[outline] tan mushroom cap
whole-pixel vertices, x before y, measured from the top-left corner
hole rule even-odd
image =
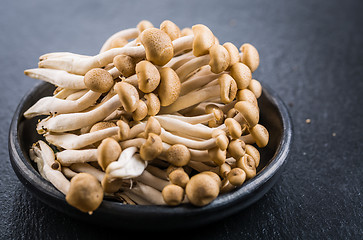
[[[260,161],[260,153],[254,146],[247,144],[246,143],[245,149],[246,153],[252,157],[255,161],[256,168],[257,166],[258,168]]]
[[[153,28],[154,27],[152,23],[151,22],[146,20],[143,20],[139,22],[137,26],[137,28],[141,34],[144,30],[145,30],[149,28]]]
[[[240,124],[233,118],[227,118],[224,123],[228,129],[228,131],[230,135],[233,139],[238,139],[242,134],[242,128]]]
[[[232,43],[231,42],[227,42],[222,45],[228,52],[230,57],[230,61],[229,66],[230,67],[236,63],[239,62],[240,59],[239,52],[238,48]]]
[[[90,70],[85,74],[84,78],[84,82],[87,88],[95,92],[98,92],[103,93],[107,92],[111,89],[114,84],[114,82],[113,78],[109,72],[103,69],[99,68],[95,68]]]
[[[141,100],[140,99],[137,103],[137,107],[135,111],[132,114],[133,119],[136,121],[140,121],[142,120],[147,116],[148,110],[147,106],[145,102]]]
[[[192,27],[192,29],[194,36],[193,43],[192,47],[194,56],[198,57],[209,53],[209,48],[213,46],[215,43],[215,39],[214,35],[210,29],[206,26],[201,24],[197,24]]]
[[[91,133],[97,131],[112,127],[114,127],[117,125],[113,122],[108,122],[102,121],[97,123],[92,126],[89,132]]]
[[[219,134],[221,135],[218,135],[214,137],[216,142],[217,147],[218,147],[223,151],[227,149],[229,142],[229,141],[228,137],[224,134]]]
[[[230,74],[236,82],[237,84],[238,89],[244,89],[248,87],[252,78],[252,74],[251,71],[248,66],[240,62],[236,62],[238,63],[233,64],[230,69]]]
[[[161,30],[168,34],[170,38],[172,41],[180,37],[181,36],[181,32],[179,27],[176,24],[169,20],[164,20],[160,25],[160,30]]]
[[[171,164],[178,167],[186,166],[189,162],[191,158],[191,155],[189,150],[185,145],[181,144],[175,144],[168,148],[168,149],[165,154],[166,158],[167,161]]]
[[[244,156],[246,152],[246,146],[245,142],[239,139],[234,139],[229,143],[228,150],[229,154],[235,159],[237,160]]]
[[[68,192],[66,195],[66,199],[67,203],[83,212],[91,213],[99,207],[102,202],[103,198],[103,191],[102,187],[97,178],[87,173],[79,173],[71,179],[70,183],[70,187]]]
[[[224,120],[224,114],[223,112],[217,105],[213,104],[207,104],[205,108],[205,112],[208,114],[213,113],[215,119],[208,121],[208,126],[211,127],[217,127],[222,124],[223,124]]]
[[[168,176],[171,183],[179,186],[183,188],[185,188],[190,179],[188,174],[182,169],[184,168],[178,168],[171,172]]]
[[[117,48],[124,47],[128,42],[125,38],[121,37],[119,37],[114,39],[113,39],[110,44],[110,48],[112,49],[113,48]]]
[[[146,141],[140,148],[140,156],[143,160],[148,161],[150,161],[154,159],[160,155],[163,149],[162,141],[160,137],[160,136],[157,135],[153,133],[149,133]]]
[[[237,90],[237,85],[234,79],[228,74],[222,74],[218,79],[220,86],[220,95],[221,101],[225,104],[227,104],[233,101],[236,95],[238,88]]]
[[[181,187],[177,185],[173,184],[168,184],[170,185],[165,186],[162,191],[162,196],[166,204],[171,206],[175,206],[180,205],[184,198],[184,189]]]
[[[152,93],[147,93],[149,94],[145,94],[144,97],[146,99],[146,103],[148,111],[147,115],[152,116],[158,115],[157,114],[160,110],[160,108],[161,104],[159,99],[156,94]]]
[[[180,170],[184,171],[185,170],[181,167],[178,167],[170,164],[167,168],[166,170],[166,174],[168,178],[170,174],[170,173],[176,170]]]
[[[213,147],[215,148],[208,149],[208,154],[210,158],[213,162],[219,166],[225,163],[226,157],[226,150],[222,150],[218,147]]]
[[[150,134],[148,133],[153,133],[157,135],[160,135],[161,133],[161,126],[159,122],[156,118],[151,116],[147,121],[145,128],[145,133],[147,137]]]
[[[160,78],[161,76],[160,83],[158,89],[158,94],[160,101],[161,106],[168,106],[175,102],[178,98],[180,94],[181,88],[181,84],[180,80],[178,76],[174,70],[168,67],[164,67],[160,69]]]
[[[123,120],[119,120],[118,122],[117,120],[117,126],[119,127],[118,136],[120,140],[124,140],[128,138],[129,136],[130,128],[129,124],[128,124],[124,121]]]
[[[135,74],[136,73],[135,69],[136,65],[136,63],[135,59],[127,55],[118,55],[114,57],[113,62],[114,65],[120,72],[124,77],[129,77]]]
[[[248,89],[252,91],[255,95],[257,99],[258,98],[261,96],[262,92],[262,87],[260,82],[255,79],[252,79],[248,87]]]
[[[248,101],[258,106],[258,104],[257,99],[255,95],[251,90],[247,89],[241,89],[237,91],[236,98],[239,101]]]
[[[228,173],[231,171],[231,166],[227,163],[223,163],[223,164],[219,166],[219,173],[222,178],[226,178]]]
[[[155,28],[148,28],[142,32],[139,36],[141,42],[145,49],[146,59],[154,64],[161,66],[167,63],[173,58],[174,54],[174,50],[172,42],[169,35],[159,29]]]
[[[266,146],[268,143],[269,139],[269,135],[268,131],[264,126],[260,124],[256,124],[254,127],[250,128],[249,129],[250,134],[252,135],[256,142],[257,146],[261,148]]]
[[[240,186],[245,182],[246,178],[246,174],[241,168],[235,167],[237,168],[233,168],[227,175],[227,178],[230,183],[235,186]]]
[[[230,63],[230,55],[226,48],[225,49],[222,45],[216,44],[215,44],[209,48],[209,53],[210,57],[209,66],[211,67],[211,71],[216,74],[220,73],[224,71],[229,67]]]
[[[127,112],[133,112],[136,110],[138,101],[139,100],[139,96],[138,92],[136,88],[130,84],[125,82],[119,82],[115,84],[114,89],[115,91],[118,95],[122,104],[122,105]]]
[[[122,151],[120,146],[118,142],[113,138],[107,138],[103,140],[102,140],[101,144],[98,146],[97,151],[97,160],[99,165],[104,171],[111,162],[117,161]]]
[[[186,194],[190,202],[194,205],[199,206],[203,206],[208,204],[213,201],[217,197],[219,193],[220,187],[217,182],[213,177],[208,174],[202,173],[200,173],[195,175],[191,178],[186,186]]]
[[[248,43],[244,43],[240,48],[240,49],[242,53],[241,60],[241,62],[247,65],[251,70],[251,72],[253,72],[258,68],[259,64],[259,54],[256,48],[252,45]]]
[[[253,127],[254,126],[258,123],[259,119],[259,111],[258,107],[254,104],[250,102],[246,101],[240,101],[236,103],[234,107],[243,117],[249,126],[249,127]]]
[[[211,177],[212,177],[212,179],[216,182],[220,189],[221,185],[222,187],[222,182],[218,174],[214,172],[210,171],[205,171],[200,173],[201,174],[205,174]]]
[[[117,178],[113,178],[113,179],[108,177],[108,173],[106,173],[104,178],[102,180],[101,184],[104,192],[107,193],[114,193],[120,190],[121,186],[122,188],[123,179]]]
[[[187,28],[183,28],[181,31],[181,37],[186,36],[193,35],[193,30],[191,28],[185,27]]]
[[[253,178],[255,175],[256,177],[256,167],[255,162],[253,158],[247,154],[246,154],[235,162],[237,167],[242,169],[246,174],[246,178],[247,180]]]
[[[155,90],[158,86],[160,82],[160,75],[158,70],[151,62],[144,60],[136,64],[136,71],[138,82],[138,87],[141,91],[145,93],[149,93]]]

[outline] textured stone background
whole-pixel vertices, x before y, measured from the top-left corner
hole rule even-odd
[[[362,7],[359,1],[274,0],[236,1],[58,1],[19,1],[3,1],[0,8],[0,58],[1,78],[0,139],[2,147],[0,151],[0,239],[62,239],[67,238],[84,239],[136,236],[133,232],[91,226],[68,217],[48,207],[28,193],[15,175],[10,164],[7,148],[8,131],[12,115],[20,99],[37,81],[23,76],[23,69],[36,67],[38,56],[48,52],[67,51],[92,55],[97,53],[104,40],[118,30],[135,26],[141,19],[148,19],[156,25],[169,18],[181,27],[202,23],[210,27],[221,42],[230,41],[238,46],[247,41],[256,46],[260,53],[261,64],[253,77],[271,86],[281,97],[289,107],[294,123],[294,144],[284,173],[275,186],[259,201],[247,209],[223,220],[198,229],[175,233],[151,233],[156,236],[166,236],[187,239],[315,239],[320,238],[343,239],[361,239],[363,235],[363,198],[362,194],[363,174],[363,129],[361,125],[363,120],[363,54]],[[310,124],[304,123],[307,118],[312,119]]]

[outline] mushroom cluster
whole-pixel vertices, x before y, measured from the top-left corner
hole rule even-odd
[[[108,38],[97,55],[88,56],[65,52],[49,53],[41,56],[37,68],[25,70],[27,76],[48,82],[56,86],[53,96],[43,97],[24,113],[25,118],[41,117],[35,129],[44,137],[44,141],[35,142],[30,150],[30,158],[36,162],[41,175],[63,193],[67,202],[81,211],[91,213],[98,208],[105,196],[117,199],[126,204],[151,204],[176,206],[186,202],[196,206],[206,206],[221,194],[231,191],[256,175],[256,169],[260,162],[259,150],[268,144],[269,134],[266,128],[259,123],[258,99],[263,91],[260,82],[251,78],[259,63],[259,55],[255,47],[246,42],[239,49],[228,41],[222,45],[207,26],[199,24],[181,30],[176,24],[168,20],[162,22],[159,28],[144,19],[136,27],[120,31]]]

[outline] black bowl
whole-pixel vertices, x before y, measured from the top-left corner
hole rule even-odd
[[[32,144],[42,137],[37,134],[35,128],[38,118],[28,120],[23,117],[23,113],[41,97],[51,95],[54,87],[47,83],[41,83],[34,87],[28,94],[24,96],[16,110],[11,125],[9,135],[9,152],[13,169],[26,188],[42,201],[53,208],[69,215],[89,222],[129,228],[156,229],[162,230],[180,227],[194,227],[202,225],[221,219],[247,207],[262,197],[274,184],[282,171],[290,149],[292,137],[292,126],[290,117],[286,107],[273,90],[264,85],[263,95],[258,99],[261,112],[260,121],[268,130],[270,134],[269,144],[261,150],[261,160],[257,176],[245,182],[242,186],[231,192],[221,195],[207,206],[197,207],[187,204],[176,207],[160,206],[147,206],[127,205],[111,200],[104,200],[100,207],[91,215],[83,213],[67,204],[64,195],[57,190],[48,182],[42,178],[29,158],[29,150]]]

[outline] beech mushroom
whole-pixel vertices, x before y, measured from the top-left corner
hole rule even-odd
[[[250,134],[252,135],[256,142],[257,146],[261,147],[261,148],[266,146],[268,144],[269,138],[269,134],[266,128],[260,124],[256,124],[256,125],[250,128],[249,129]]]
[[[246,146],[245,142],[239,139],[235,139],[231,141],[228,146],[228,151],[231,156],[236,159],[239,159],[245,155],[246,151]]]
[[[236,63],[239,62],[240,58],[238,49],[237,48],[233,43],[227,42],[223,44],[223,46],[228,52],[230,57],[230,61],[229,66],[230,67]]]
[[[191,158],[191,155],[188,148],[184,145],[182,144],[173,144],[166,152],[166,158],[169,163],[175,166],[180,167],[184,166],[188,164]]]
[[[184,189],[177,185],[172,184],[165,186],[163,190],[162,191],[162,195],[164,200],[167,205],[174,206],[180,205],[184,198]]]
[[[99,166],[104,170],[105,170],[110,163],[116,161],[121,153],[121,148],[117,141],[112,138],[107,138],[103,140],[102,140],[101,144],[98,146],[97,153],[97,158]]]
[[[235,104],[235,109],[241,114],[248,125],[249,127],[253,127],[258,123],[259,119],[259,111],[258,107],[254,104],[250,102],[246,101],[240,101]]]
[[[244,156],[237,160],[236,165],[237,167],[242,169],[246,174],[246,178],[247,180],[253,178],[255,175],[256,177],[256,164],[253,158],[247,154],[244,155]]]
[[[170,105],[175,102],[178,98],[180,94],[181,88],[181,84],[178,76],[174,70],[170,68],[166,67],[164,67],[160,69],[160,84],[158,89],[158,93],[160,101],[160,105],[165,107]]]
[[[208,54],[210,48],[214,45],[215,41],[215,38],[211,30],[206,26],[201,24],[197,24],[192,27],[193,35],[194,33],[193,46],[193,54],[197,57],[207,54]]]
[[[160,75],[158,70],[151,62],[144,60],[143,60],[136,65],[136,72],[138,80],[138,87],[141,91],[145,93],[149,93],[155,90],[158,86],[160,82]]]
[[[244,89],[248,87],[252,78],[252,74],[250,68],[249,70],[248,66],[240,62],[236,62],[238,63],[233,64],[230,69],[230,74],[236,82],[237,84],[238,89]]]
[[[121,54],[114,57],[113,62],[114,65],[123,76],[128,77],[129,77],[135,74],[136,73],[135,66],[136,68],[136,63],[135,59],[127,55]]]
[[[190,202],[194,205],[199,206],[203,206],[208,204],[211,202],[218,196],[220,187],[219,186],[215,179],[209,175],[203,173],[199,173],[190,178],[185,190],[188,198]]]
[[[250,90],[255,94],[256,98],[259,98],[261,96],[262,92],[262,87],[259,81],[258,81],[254,79],[252,79],[248,87],[249,91]]]
[[[234,168],[227,174],[227,178],[230,183],[235,186],[241,186],[244,182],[246,179],[246,174],[242,169],[237,167],[238,168]]]
[[[245,152],[252,157],[255,160],[255,164],[257,168],[258,167],[260,162],[260,155],[259,151],[253,146],[248,144],[246,145],[245,146]]]
[[[80,150],[64,150],[56,153],[56,159],[60,162],[62,166],[69,166],[74,163],[79,163],[92,162],[97,161],[97,149],[84,149]]]
[[[137,108],[137,103],[139,99],[139,95],[136,88],[130,84],[129,84],[125,82],[119,82],[114,85],[114,89],[118,96],[126,112],[134,112]]]
[[[126,40],[130,39],[135,38],[137,37],[139,33],[137,28],[132,28],[128,29],[122,30],[114,34],[107,39],[101,48],[100,53],[104,52],[112,48],[114,46],[111,46],[115,43],[115,39],[122,39]]]
[[[164,20],[160,25],[160,30],[161,30],[168,34],[170,38],[172,41],[180,37],[181,36],[181,32],[179,28],[176,24],[169,20]]]
[[[188,174],[182,169],[184,168],[178,168],[174,170],[168,175],[171,183],[179,186],[183,188],[185,188],[190,179]]]
[[[245,43],[240,47],[241,53],[242,51],[241,62],[247,65],[251,70],[251,72],[253,72],[258,68],[259,64],[259,55],[257,49],[252,45],[248,43]]]

